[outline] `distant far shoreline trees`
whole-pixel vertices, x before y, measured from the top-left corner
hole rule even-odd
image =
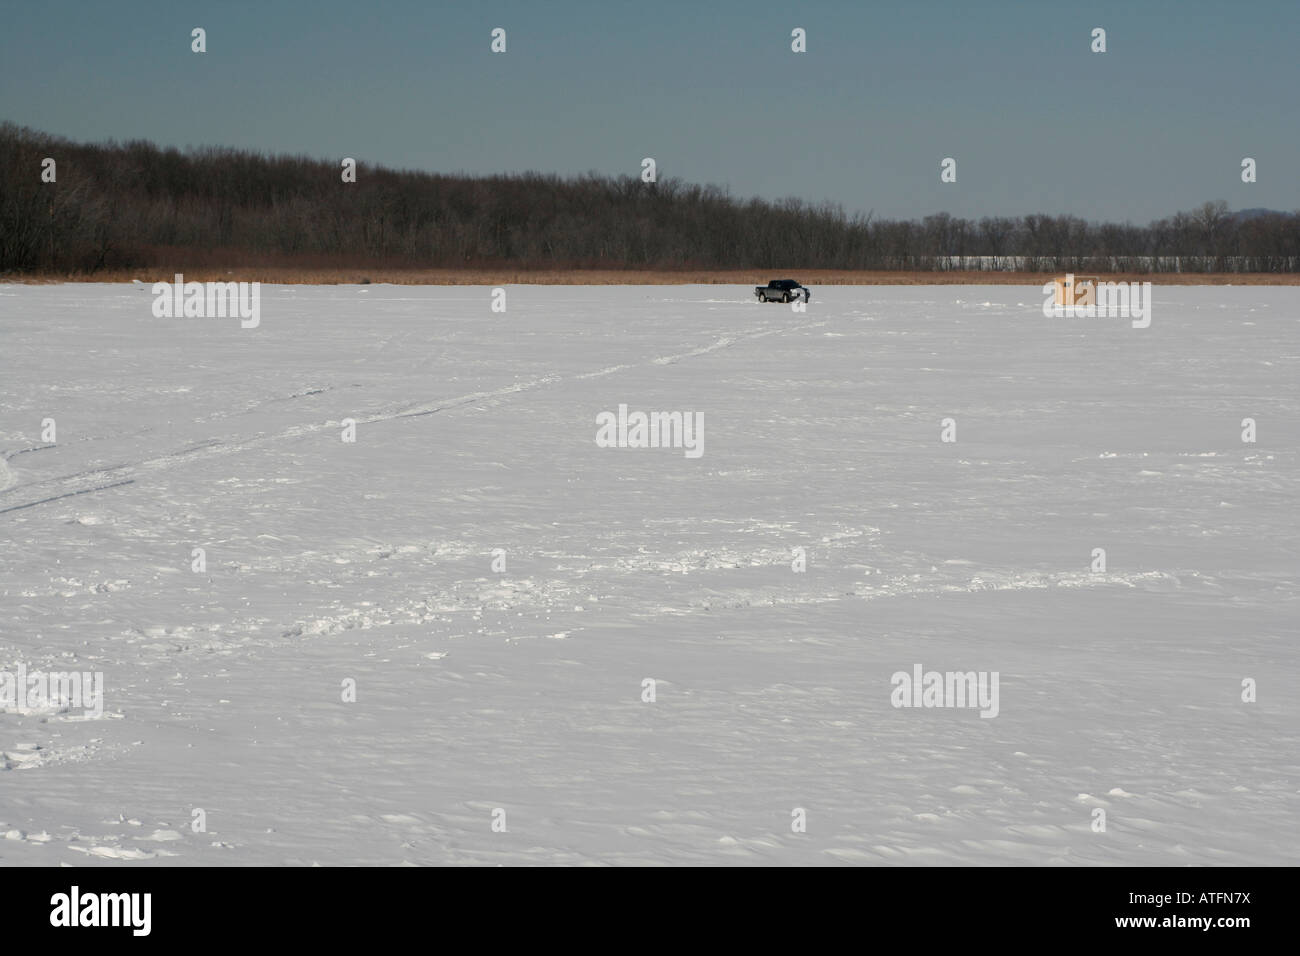
[[[1221,200],[1144,225],[1087,222],[1077,217],[1036,215],[969,220],[938,213],[920,220],[882,220],[847,214],[836,204],[734,199],[725,189],[666,179],[647,184],[632,176],[518,174],[479,177],[393,170],[359,163],[355,183],[342,183],[340,163],[227,149],[163,149],[147,142],[79,144],[7,123],[0,125],[0,273],[91,273],[110,269],[342,262],[388,268],[675,269],[1014,270],[1018,271],[1279,273],[1300,271],[1300,213],[1232,214]],[[43,177],[47,157],[56,161],[53,169]]]

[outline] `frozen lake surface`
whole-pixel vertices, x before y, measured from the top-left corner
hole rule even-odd
[[[102,672],[104,711],[9,705],[0,716],[0,864],[637,864],[1294,864],[1300,861],[1300,473],[1300,316],[1294,288],[1157,287],[1150,329],[1119,319],[1045,319],[1038,287],[818,287],[806,312],[757,303],[738,287],[507,287],[507,312],[492,312],[490,288],[263,286],[258,328],[230,319],[155,319],[148,285],[0,286],[0,670]],[[703,416],[703,455],[674,448],[598,447],[597,416],[620,407]],[[999,674],[997,717],[968,708],[893,707],[893,674],[932,670]]]

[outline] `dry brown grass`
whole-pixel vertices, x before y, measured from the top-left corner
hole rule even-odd
[[[256,281],[271,284],[362,284],[366,282],[405,285],[674,285],[681,284],[762,285],[774,277],[792,277],[807,285],[1041,285],[1051,280],[1051,273],[966,271],[861,271],[789,268],[770,270],[708,270],[517,269],[509,268],[423,269],[311,268],[287,266],[251,266],[234,268],[158,269],[135,269],[64,275],[5,276],[0,281],[25,283],[172,281],[176,272],[182,272],[187,281]],[[1300,285],[1300,274],[1230,273],[1118,273],[1101,276],[1112,281],[1149,281],[1157,285]]]

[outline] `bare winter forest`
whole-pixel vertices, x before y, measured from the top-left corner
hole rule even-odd
[[[989,270],[1154,273],[1292,273],[1300,271],[1300,213],[1232,212],[1219,200],[1144,225],[1088,222],[1076,216],[1038,214],[970,220],[939,213],[920,220],[882,220],[825,202],[737,200],[724,188],[663,178],[649,184],[634,176],[520,174],[484,176],[401,171],[358,163],[356,182],[342,182],[339,162],[216,148],[162,149],[146,141],[82,145],[5,122],[0,133],[0,274],[94,274],[117,269],[345,265],[397,269],[445,269],[508,266],[531,269],[746,269],[781,268],[926,271]],[[45,159],[54,159],[54,182],[42,177]]]

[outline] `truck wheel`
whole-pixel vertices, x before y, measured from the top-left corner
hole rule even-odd
[[[766,302],[767,300],[764,294],[760,292],[758,294],[758,298],[760,302]]]
[[[784,303],[789,301],[789,295],[790,294],[786,293],[782,295],[781,301]]]

